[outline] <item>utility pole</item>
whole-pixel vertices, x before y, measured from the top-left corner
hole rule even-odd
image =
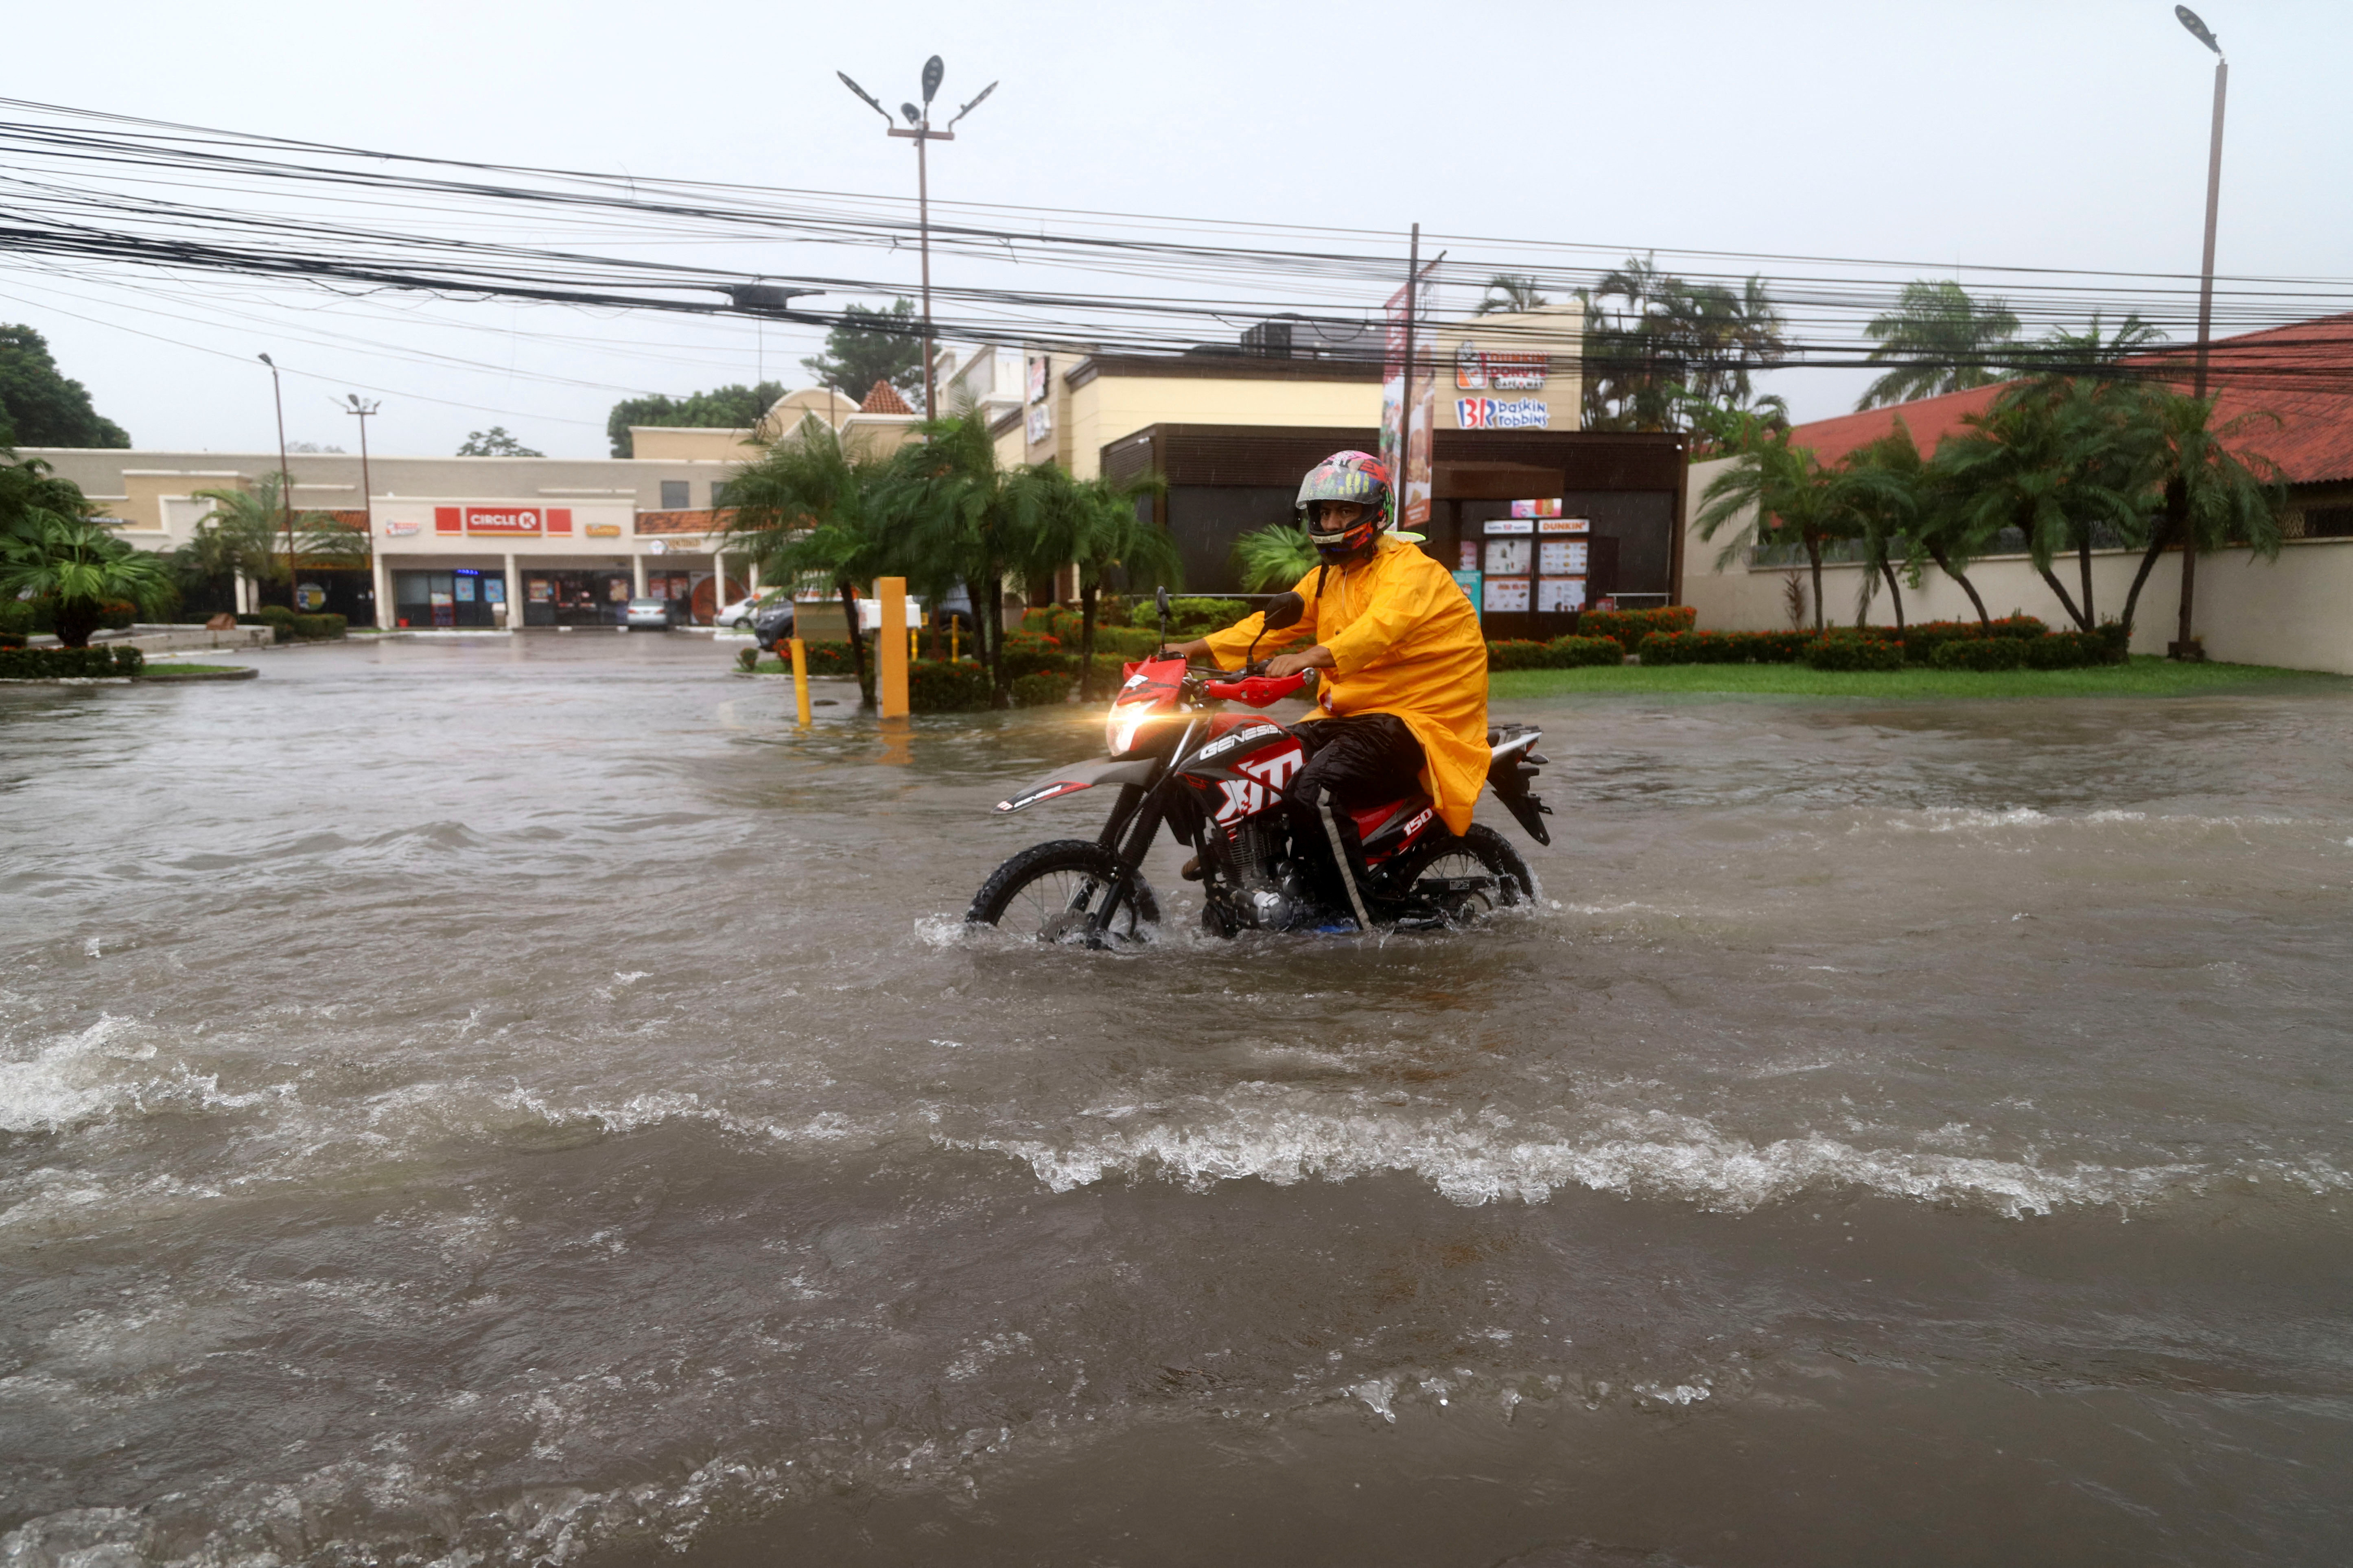
[[[918,155],[919,192],[919,237],[922,275],[922,346],[925,418],[937,417],[934,340],[928,240],[928,211],[927,144],[931,140],[954,141],[953,126],[992,93],[997,83],[993,81],[956,112],[944,128],[935,131],[929,126],[929,109],[944,77],[944,61],[935,54],[925,62],[922,73],[923,104],[902,103],[901,111],[908,125],[904,130],[891,122],[892,117],[877,100],[851,79],[838,69],[837,76],[851,91],[885,118],[889,136],[914,140]]]
[[[2176,5],[2176,14],[2182,26],[2216,55],[2201,268],[2201,275],[2193,394],[2200,401],[2208,397],[2211,317],[2228,67],[2217,38],[2196,14],[2184,5]],[[2184,538],[2177,641],[2168,647],[2168,655],[2176,659],[2199,660],[2204,656],[2193,635],[2194,594],[2198,545],[2193,524]]]
[[[272,372],[280,468],[279,472],[282,518],[286,537],[290,609],[300,610],[295,599],[296,586],[295,541],[290,503],[291,479],[288,468],[280,371],[269,355],[264,352],[258,356]]]
[[[372,603],[375,594],[373,510],[366,422],[380,407],[380,402],[362,400],[356,394],[347,394],[346,413],[358,417],[363,474],[363,502]],[[380,628],[385,626],[385,605],[372,604],[375,624]]]

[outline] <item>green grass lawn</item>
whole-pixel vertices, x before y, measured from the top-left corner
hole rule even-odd
[[[2222,664],[2183,664],[2143,655],[2124,665],[2059,670],[2027,670],[1981,673],[1909,668],[1894,672],[1822,672],[1799,665],[1687,665],[1495,672],[1491,678],[1491,697],[1504,699],[1581,695],[1672,696],[1717,694],[1918,700],[2053,697],[2168,697],[2255,691],[2353,691],[2353,678],[2262,666]]]
[[[148,681],[182,679],[228,675],[241,676],[248,672],[258,673],[253,667],[187,663],[159,664],[151,662],[143,668],[137,679]]]

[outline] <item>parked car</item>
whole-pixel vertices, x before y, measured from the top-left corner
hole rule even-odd
[[[748,595],[723,607],[714,616],[714,626],[722,629],[751,627],[756,615],[764,608],[780,600],[789,608],[790,603],[789,595],[782,589],[771,588]]]
[[[631,598],[626,605],[623,625],[631,629],[667,629],[684,623],[684,614],[679,602],[662,598],[647,596]]]
[[[793,602],[788,595],[780,595],[754,613],[749,623],[757,646],[762,652],[774,653],[778,643],[793,637],[796,619]]]

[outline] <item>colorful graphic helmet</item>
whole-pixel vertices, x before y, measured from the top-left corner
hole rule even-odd
[[[1303,524],[1320,555],[1328,562],[1345,558],[1367,547],[1393,520],[1393,498],[1388,468],[1377,457],[1362,451],[1349,450],[1334,454],[1314,468],[1303,479],[1295,504],[1302,515]],[[1352,502],[1364,508],[1363,513],[1345,527],[1325,527],[1322,515],[1324,501]]]

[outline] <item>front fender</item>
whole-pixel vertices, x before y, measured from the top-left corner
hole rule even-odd
[[[1115,760],[1105,757],[1059,768],[1029,784],[992,808],[998,813],[1009,813],[1103,784],[1149,785],[1160,763],[1154,758]]]

